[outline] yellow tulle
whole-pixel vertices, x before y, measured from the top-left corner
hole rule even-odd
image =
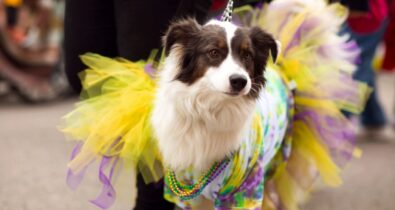
[[[147,181],[157,180],[161,177],[162,173],[161,169],[156,160],[160,159],[155,142],[153,138],[151,125],[149,120],[154,98],[155,90],[155,81],[144,72],[145,62],[131,62],[124,59],[111,59],[95,54],[86,54],[80,58],[89,68],[80,75],[84,91],[82,95],[85,99],[77,104],[75,109],[63,118],[63,125],[60,129],[71,138],[85,142],[81,151],[68,165],[74,171],[78,172],[100,156],[116,156],[121,157],[128,166],[139,166]]]

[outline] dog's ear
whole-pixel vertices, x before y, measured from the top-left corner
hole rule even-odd
[[[175,22],[171,24],[168,30],[163,38],[163,44],[165,51],[166,56],[170,53],[171,47],[175,44],[179,44],[186,45],[189,40],[193,37],[200,31],[201,25],[199,25],[195,19],[189,18],[188,19],[180,20]]]
[[[269,56],[269,51],[271,55],[274,63],[276,61],[281,49],[281,44],[280,42],[275,40],[272,36],[264,31],[258,27],[254,27],[250,29],[250,37],[257,55],[258,55],[258,59],[264,59],[263,63],[264,61],[265,65]]]

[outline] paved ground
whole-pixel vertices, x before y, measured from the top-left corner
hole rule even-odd
[[[56,126],[59,122],[60,117],[70,110],[75,100],[69,100],[60,102],[38,106],[24,105],[13,103],[0,103],[0,210],[91,210],[98,209],[85,201],[95,196],[99,189],[92,187],[83,188],[76,193],[69,190],[65,184],[66,165],[73,143],[65,141],[64,137],[57,131]],[[369,139],[361,139],[359,145],[364,151],[362,158],[353,162],[344,172],[345,183],[342,187],[335,189],[320,188],[313,194],[312,198],[303,209],[312,210],[395,210],[395,169],[393,161],[395,160],[395,137],[384,139],[373,137]],[[383,76],[380,80],[381,95],[388,110],[390,105],[394,100],[395,77]],[[126,197],[112,209],[125,210],[130,208],[133,199]],[[93,186],[96,180],[93,172],[87,176],[86,185]]]

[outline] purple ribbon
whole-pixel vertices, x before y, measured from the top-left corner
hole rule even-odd
[[[100,181],[103,185],[101,193],[96,197],[96,199],[90,201],[90,202],[99,207],[103,209],[107,209],[114,204],[116,196],[116,193],[114,188],[111,183],[115,170],[115,167],[118,162],[119,158],[114,158],[103,156],[99,169],[99,177]],[[106,168],[110,165],[111,162],[113,162],[108,177],[105,173]]]
[[[68,169],[67,173],[66,182],[69,187],[73,190],[75,191],[77,189],[81,182],[82,181],[87,169],[87,167],[86,167],[78,173],[76,174],[73,173],[71,169]],[[70,160],[73,160],[80,151],[82,147],[83,144],[81,143],[75,146],[72,152]]]
[[[111,183],[114,175],[116,166],[119,160],[119,157],[111,157],[103,156],[99,169],[99,179],[103,186],[101,192],[95,199],[90,201],[93,204],[103,209],[107,209],[114,204],[116,196],[115,190]],[[71,169],[68,170],[66,180],[67,184],[71,189],[75,191],[78,187],[82,181],[85,174],[87,170],[88,166],[87,166],[77,174],[73,173]],[[82,148],[82,144],[77,144],[74,148],[71,155],[71,160],[73,160],[78,154]],[[108,175],[106,175],[105,171],[112,162],[112,164]]]

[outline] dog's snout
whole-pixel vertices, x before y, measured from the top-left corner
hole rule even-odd
[[[229,78],[232,89],[232,91],[239,92],[246,86],[247,82],[247,78],[243,75],[238,74],[234,74],[229,77]]]

